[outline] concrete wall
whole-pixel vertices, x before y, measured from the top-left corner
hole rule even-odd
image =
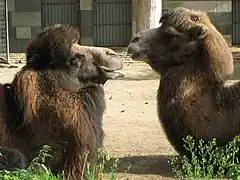
[[[30,39],[31,39],[41,30],[42,26],[41,2],[42,0],[7,0],[8,4],[9,18],[9,28],[10,52],[25,52],[26,46]],[[81,44],[88,45],[93,45],[94,40],[93,39],[93,13],[94,5],[93,0],[79,0],[79,9],[76,10],[80,12],[79,20],[79,24],[81,37]],[[136,32],[136,6],[137,0],[132,0],[132,33],[135,34]],[[157,2],[155,7],[156,9],[155,13],[155,17],[156,21],[154,26],[158,26],[158,20],[161,15],[162,10],[161,5],[161,3]],[[160,1],[162,0],[155,0]]]
[[[132,33],[133,35],[136,34],[136,31],[137,27],[136,29],[137,25],[136,23],[137,9],[137,0],[132,0]]]
[[[93,18],[93,14],[92,9],[93,9],[92,0],[80,0],[80,14],[81,19],[80,22],[81,40],[81,44],[88,45],[93,45],[93,21],[92,23]]]
[[[24,52],[26,46],[28,41],[33,37],[34,37],[37,32],[41,29],[41,0],[7,0],[8,5],[9,17],[9,34],[10,52]]]
[[[8,0],[9,22],[10,49],[10,52],[24,52],[28,41],[36,35],[36,33],[40,31],[42,26],[41,0]],[[93,45],[93,8],[94,4],[93,4],[92,0],[79,0],[79,9],[76,10],[80,12],[79,20],[79,24],[81,37],[81,44],[88,45]]]
[[[26,46],[30,39],[34,37],[41,29],[42,25],[41,4],[41,0],[8,0],[9,22],[9,30],[10,52],[25,52]],[[79,21],[81,36],[81,43],[87,45],[93,45],[92,19],[92,0],[80,0],[80,8],[79,10],[81,15]]]

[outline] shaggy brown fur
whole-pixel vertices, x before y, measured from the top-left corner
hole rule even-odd
[[[182,154],[186,152],[183,146],[183,140],[188,134],[198,139],[203,138],[206,142],[216,137],[220,145],[224,145],[234,137],[240,133],[240,112],[239,108],[240,102],[240,85],[236,84],[229,86],[225,85],[226,79],[233,73],[233,60],[231,52],[223,36],[218,32],[205,13],[184,8],[176,8],[165,14],[160,20],[162,24],[160,27],[142,32],[138,42],[142,39],[148,39],[141,43],[131,41],[128,51],[134,55],[134,59],[141,57],[149,58],[146,61],[150,66],[161,74],[161,79],[157,97],[158,103],[158,111],[159,119],[165,130],[169,140],[178,152]]]
[[[53,148],[54,152],[54,156],[53,163],[51,167],[54,172],[65,171],[65,175],[67,179],[80,179],[82,174],[84,159],[87,155],[88,162],[94,162],[96,155],[96,150],[103,146],[104,133],[102,127],[102,118],[105,107],[104,91],[102,85],[109,79],[117,77],[120,74],[114,71],[122,68],[122,63],[119,57],[109,49],[104,49],[77,45],[79,34],[75,28],[63,25],[54,25],[45,29],[40,33],[29,44],[27,50],[27,65],[22,68],[16,75],[11,84],[3,85],[5,101],[0,100],[0,145],[12,148],[17,148],[31,160],[42,145],[47,144]]]

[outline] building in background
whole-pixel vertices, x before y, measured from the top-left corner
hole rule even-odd
[[[36,33],[40,31],[42,27],[58,23],[65,24],[70,24],[79,27],[81,35],[81,43],[86,45],[105,46],[126,46],[132,35],[132,0],[7,0],[8,4],[9,18],[9,30],[10,52],[23,52],[28,42]]]
[[[163,12],[178,6],[202,10],[207,12],[218,29],[227,38],[229,43],[240,44],[240,0],[212,0],[204,1],[194,0],[196,1],[172,0],[0,0],[0,2],[7,2],[8,6],[8,22],[9,44],[10,52],[24,52],[26,46],[29,40],[36,35],[36,33],[40,31],[42,27],[58,23],[69,24],[79,27],[81,34],[81,44],[99,46],[109,46],[113,47],[120,46],[126,46],[134,33],[148,27],[139,25],[140,21],[136,19],[141,16],[146,18],[150,27],[154,27],[158,25],[158,20],[161,15],[163,5]],[[142,6],[143,10],[137,10],[139,3],[145,3],[150,2],[150,6]],[[150,11],[149,15],[141,12],[145,9]]]
[[[36,33],[40,31],[42,27],[58,23],[69,24],[79,27],[81,34],[81,43],[85,45],[104,46],[109,46],[113,47],[118,46],[126,46],[129,42],[133,34],[136,33],[136,21],[135,23],[136,15],[136,6],[139,0],[7,0],[8,8],[8,16],[10,52],[23,52],[29,40],[36,35]],[[153,18],[156,14],[158,20],[160,16],[162,8],[158,5],[161,0],[143,0],[146,1],[154,1],[153,8],[157,9],[157,11],[151,11]],[[151,23],[155,24],[156,20]],[[0,1],[4,2],[4,0],[0,0]]]

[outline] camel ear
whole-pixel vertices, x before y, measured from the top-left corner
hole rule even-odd
[[[208,31],[208,27],[202,24],[198,25],[197,25],[193,27],[189,30],[189,33],[192,38],[193,39],[195,40],[202,39],[206,36]]]
[[[166,22],[168,20],[169,14],[167,11],[166,14],[165,12],[161,18],[160,17],[159,24]]]
[[[28,57],[27,64],[31,65],[33,68],[37,68],[38,67],[41,62],[42,64],[41,60],[42,62],[40,55],[38,54],[34,54],[30,57]]]

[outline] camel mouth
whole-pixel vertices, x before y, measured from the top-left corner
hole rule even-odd
[[[109,79],[114,79],[118,78],[123,77],[125,76],[123,72],[120,70],[124,67],[121,67],[123,66],[114,68],[104,66],[100,66],[101,70],[103,70],[106,75]]]
[[[127,53],[130,57],[132,60],[139,61],[143,61],[145,62],[147,57],[146,55],[148,51],[148,49],[137,49],[130,47],[128,47]]]
[[[139,61],[146,62],[148,61],[148,58],[146,54],[144,53],[147,51],[143,51],[139,52],[136,52],[129,54],[130,58],[135,61]]]
[[[115,79],[120,78],[125,76],[124,73],[123,73],[120,71],[115,71],[111,72],[106,72],[107,77],[110,79]]]
[[[122,66],[113,68],[111,67],[104,66],[100,66],[100,68],[106,72],[113,72],[119,70],[121,70],[123,67]]]
[[[139,52],[137,52],[129,54],[131,59],[136,60],[139,58],[140,54]]]

